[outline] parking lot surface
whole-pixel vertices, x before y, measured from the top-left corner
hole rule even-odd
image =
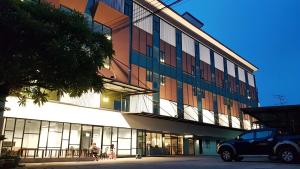
[[[121,158],[114,160],[93,161],[83,162],[78,161],[76,162],[63,162],[41,163],[26,163],[24,168],[29,169],[300,169],[300,163],[292,164],[285,164],[277,162],[270,162],[267,158],[261,157],[263,158],[254,157],[256,158],[246,158],[241,162],[223,162],[219,157],[215,156],[201,156],[199,157],[146,157],[141,159],[127,158]]]

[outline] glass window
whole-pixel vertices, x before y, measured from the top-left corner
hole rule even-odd
[[[60,148],[61,144],[62,133],[63,123],[51,122],[50,125],[49,129],[48,144],[47,146],[53,148]]]
[[[137,140],[137,130],[136,129],[132,129],[132,148],[135,149],[136,148]]]
[[[23,119],[17,119],[15,129],[14,138],[22,138],[23,136],[24,121]]]
[[[156,136],[157,141],[156,142],[156,146],[160,148],[162,148],[162,134],[159,134],[159,132]]]
[[[161,75],[160,76],[160,85],[164,86],[165,84],[165,80],[166,82],[165,77],[166,76]]]
[[[84,149],[89,149],[90,145],[91,147],[92,141],[91,143],[92,139],[92,126],[82,126],[82,130],[81,134],[82,132],[81,141],[81,148]]]
[[[103,26],[103,34],[108,35],[112,34],[111,33],[111,29],[108,27],[104,25]]]
[[[160,52],[160,61],[161,63],[165,63],[165,52],[161,51]]]
[[[130,155],[130,150],[118,150],[118,155],[125,155],[123,156],[127,155]]]
[[[33,133],[38,134],[40,129],[40,121],[32,120],[26,120],[25,129],[24,133]]]
[[[246,133],[240,136],[240,139],[245,140],[249,140],[254,139],[254,133],[252,132],[248,132],[250,133]]]
[[[37,134],[24,134],[23,142],[23,146],[21,147],[26,148],[36,148],[38,147],[38,143],[39,135]]]
[[[11,142],[13,138],[13,132],[11,131],[5,131],[5,135],[4,133],[6,139],[3,141],[7,142]]]
[[[152,71],[148,70],[146,70],[146,80],[150,82],[152,82]]]
[[[104,127],[103,136],[103,145],[110,145],[111,143],[111,127]]]
[[[94,22],[94,26],[93,29],[94,27],[94,32],[103,33],[103,25],[96,22]]]
[[[68,149],[68,140],[63,140],[62,143],[62,149]]]
[[[257,139],[271,137],[272,133],[272,131],[259,131],[257,132],[256,133],[256,137]]]
[[[38,147],[39,137],[40,127],[41,121],[31,120],[27,120],[26,119],[25,124],[24,134],[22,147],[25,148],[36,148]],[[28,155],[34,155],[32,154],[33,150],[31,153],[30,151]]]
[[[131,138],[131,129],[123,128],[119,128],[119,138]]]
[[[93,132],[93,143],[96,143],[97,147],[100,147],[102,142],[102,127],[94,127]]]
[[[70,144],[78,144],[79,146],[80,142],[81,128],[81,125],[77,124],[73,124],[71,125],[70,140]]]
[[[14,130],[14,126],[15,120],[16,119],[8,118],[6,120],[6,126],[5,130]]]
[[[69,138],[70,124],[68,123],[64,123],[63,135],[63,139],[69,139]]]
[[[22,139],[14,139],[14,144],[13,142],[14,146],[13,149],[14,151],[18,151],[21,147],[22,141]]]
[[[118,133],[118,128],[115,128],[114,126],[112,134],[112,141],[117,141]]]
[[[151,58],[153,56],[152,47],[148,45],[146,47],[146,55]]]
[[[130,150],[131,149],[130,145],[131,147],[131,139],[125,139],[121,138],[123,139],[119,138],[118,141],[118,149],[123,149],[124,150],[125,149]]]
[[[46,147],[47,143],[48,132],[49,126],[49,122],[44,121],[43,120],[42,125],[40,136],[40,140],[39,147]]]

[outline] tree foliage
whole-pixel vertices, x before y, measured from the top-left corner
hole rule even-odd
[[[111,41],[107,39],[104,35],[97,33],[91,31],[83,16],[76,12],[67,13],[55,8],[48,4],[14,0],[0,0],[0,96],[5,97],[11,94],[19,96],[21,103],[25,103],[27,97],[29,96],[34,99],[34,102],[39,104],[47,101],[47,92],[44,90],[57,91],[69,94],[74,97],[79,96],[90,90],[100,92],[103,87],[103,82],[101,77],[97,73],[98,68],[103,66],[104,60],[108,57],[110,58],[114,54]]]

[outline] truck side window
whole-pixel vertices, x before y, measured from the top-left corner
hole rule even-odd
[[[256,133],[256,138],[258,139],[267,138],[272,136],[272,131],[259,131],[257,132]]]
[[[254,133],[252,132],[248,132],[250,133],[246,133],[240,136],[240,139],[245,140],[253,140],[254,138]]]

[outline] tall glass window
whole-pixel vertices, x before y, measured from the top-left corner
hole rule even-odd
[[[142,131],[142,136],[138,142],[137,129],[110,127],[94,126],[90,125],[74,124],[58,122],[33,120],[6,118],[4,123],[6,123],[4,131],[8,141],[2,142],[2,152],[12,150],[20,154],[22,158],[67,158],[90,157],[89,148],[93,142],[100,148],[102,148],[102,152],[110,153],[110,147],[113,143],[116,155],[125,156],[136,155],[139,143],[145,144],[145,133]],[[161,139],[161,137],[157,139]]]
[[[69,145],[70,143],[69,148],[70,149],[79,149],[80,142],[81,130],[81,125],[77,124],[72,124],[71,127]]]

